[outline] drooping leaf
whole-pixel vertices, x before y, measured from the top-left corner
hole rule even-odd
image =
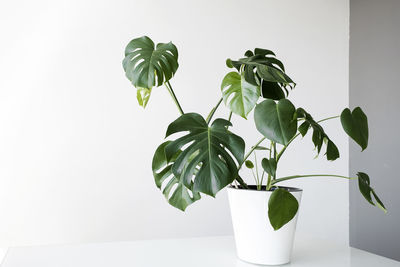
[[[348,108],[344,109],[340,116],[342,125],[345,132],[364,150],[368,147],[368,122],[367,117],[360,107],[356,107],[352,112]]]
[[[125,51],[125,57],[123,61],[123,66],[126,76],[138,90],[138,97],[139,103],[142,102],[141,106],[145,106],[149,99],[151,87],[159,86],[170,80],[178,69],[178,51],[176,47],[173,43],[160,43],[155,46],[154,42],[147,36],[144,36],[139,38],[134,39],[127,44]],[[145,89],[149,90],[147,92],[143,91]],[[141,97],[139,101],[139,93]]]
[[[245,145],[243,139],[227,130],[226,126],[232,126],[229,121],[222,119],[216,119],[209,127],[201,115],[194,113],[186,113],[170,124],[167,130],[166,137],[179,132],[187,132],[186,134],[168,144],[165,149],[167,160],[170,161],[173,157],[181,148],[185,147],[175,161],[172,168],[174,175],[181,177],[184,185],[190,187],[193,181],[193,192],[201,192],[213,196],[220,190],[233,181],[237,176],[237,165],[243,161]]]
[[[225,104],[229,107],[232,112],[244,118],[246,118],[249,113],[255,106],[260,95],[260,87],[252,84],[246,81],[244,77],[244,73],[240,74],[236,72],[229,72],[224,78],[222,82],[221,89],[223,97]]]
[[[245,162],[245,166],[250,169],[253,169],[254,167],[254,165],[252,161],[250,160],[246,160]]]
[[[167,200],[169,204],[183,211],[185,210],[187,206],[200,199],[200,194],[191,190],[193,185],[191,184],[189,188],[185,186],[179,176],[174,175],[171,169],[174,162],[179,155],[182,151],[180,150],[171,158],[169,162],[167,161],[165,153],[165,147],[171,142],[168,141],[161,144],[157,149],[153,157],[152,166],[153,174],[155,181],[156,185],[162,192]]]
[[[364,197],[370,204],[378,207],[384,211],[386,213],[387,211],[383,203],[379,198],[372,187],[370,185],[370,180],[369,176],[365,173],[361,172],[358,172],[357,175],[358,177],[358,181],[359,189],[361,193]],[[375,204],[373,200],[372,197],[373,196],[376,202]]]
[[[322,148],[324,141],[326,142],[326,152],[325,154],[328,160],[333,161],[340,157],[340,154],[338,148],[325,132],[323,128],[319,123],[315,121],[311,115],[302,108],[298,108],[296,111],[297,117],[304,119],[304,122],[300,125],[298,129],[303,138],[307,133],[310,127],[313,129],[312,140],[316,149],[318,154],[319,154]]]
[[[268,215],[270,223],[274,230],[277,230],[292,220],[295,216],[298,210],[298,201],[290,192],[283,188],[277,188],[271,195],[268,204]]]
[[[227,60],[227,66],[236,68],[239,72],[242,71],[245,75],[245,79],[250,83],[256,85],[262,84],[262,96],[265,98],[277,100],[287,97],[289,92],[287,88],[293,89],[296,85],[290,77],[285,72],[285,68],[282,62],[276,58],[274,53],[271,50],[256,48],[252,54],[250,50],[245,53],[245,57],[235,61],[230,59]]]
[[[151,89],[143,88],[138,88],[137,91],[137,98],[139,105],[145,108],[149,100],[151,93]]]
[[[276,174],[276,170],[277,164],[275,159],[273,158],[269,159],[265,158],[263,158],[261,163],[264,170],[266,172],[269,174],[274,177]]]
[[[279,84],[275,82],[263,81],[261,90],[262,92],[262,97],[265,98],[276,100],[278,100],[282,99],[286,97],[284,92],[280,85]]]
[[[296,109],[290,101],[286,99],[282,99],[277,102],[267,99],[262,102],[256,106],[254,114],[254,118],[257,130],[271,141],[281,144],[286,145],[290,140],[296,133],[297,129],[297,121],[295,117],[296,113]]]

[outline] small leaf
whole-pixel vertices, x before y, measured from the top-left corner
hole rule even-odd
[[[370,204],[378,207],[384,211],[386,213],[387,211],[383,203],[379,198],[375,192],[371,187],[370,184],[370,180],[369,176],[365,173],[361,172],[357,172],[358,180],[359,189],[361,193],[364,197]],[[373,195],[377,203],[375,204],[373,201],[371,194]]]
[[[254,165],[252,161],[248,160],[245,161],[245,166],[250,169],[253,169],[254,167]]]
[[[298,202],[296,198],[287,190],[282,188],[279,188],[274,190],[270,197],[268,204],[268,216],[271,224],[275,231],[277,230],[292,220],[295,216],[298,210]]]
[[[260,95],[260,87],[252,84],[246,81],[244,77],[244,74],[240,74],[236,72],[229,72],[224,78],[222,82],[221,89],[225,105],[227,105],[232,112],[246,119],[246,117],[255,106]]]
[[[338,159],[340,155],[339,156],[339,151],[336,145],[330,140],[328,140],[326,154],[328,160],[332,161]]]
[[[152,90],[151,89],[143,88],[138,88],[137,91],[137,98],[139,105],[145,108],[149,100],[151,93]]]
[[[356,107],[351,113],[349,108],[344,109],[340,116],[342,125],[345,132],[358,144],[359,144],[362,149],[362,151],[366,149],[368,145],[368,122],[367,117],[360,107]]]
[[[303,137],[307,134],[308,130],[310,127],[310,123],[308,121],[304,121],[298,128],[298,130]]]
[[[267,172],[269,174],[274,177],[276,174],[276,170],[277,164],[274,158],[269,159],[265,158],[262,160],[262,166],[265,172]]]
[[[232,60],[228,58],[226,61],[226,66],[229,68],[233,68],[232,61]]]
[[[286,99],[282,99],[277,102],[267,99],[262,102],[256,106],[254,114],[254,118],[257,130],[271,141],[281,144],[286,145],[290,140],[296,133],[297,129],[297,120],[295,119],[295,115],[296,109],[290,101]]]

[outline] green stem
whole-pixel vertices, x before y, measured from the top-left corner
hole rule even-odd
[[[339,115],[337,116],[330,117],[317,121],[317,123],[318,123],[328,120],[338,118],[341,116]]]
[[[215,113],[217,109],[221,103],[223,99],[222,97],[218,102],[216,106],[213,108],[212,109],[206,119],[207,124],[210,124],[208,123],[212,120],[211,119]]]
[[[182,116],[184,113],[184,112],[175,94],[169,81],[168,80],[165,84],[165,85],[174,101],[176,105],[177,106],[180,113]]]
[[[296,175],[279,178],[271,182],[271,185],[273,185],[275,184],[283,181],[295,179],[305,177],[334,177],[347,179],[351,180],[353,179],[357,179],[357,177],[350,177],[338,175],[324,174],[313,174],[311,175]]]
[[[260,190],[261,188],[261,186],[259,176],[258,166],[256,152],[254,152],[255,168],[256,168],[257,184],[257,190]]]
[[[244,163],[251,154],[257,147],[258,145],[266,139],[266,137],[264,137],[258,141],[250,150],[244,157],[244,158],[241,164],[239,165],[238,170],[240,170]]]
[[[235,179],[243,188],[248,189],[248,186],[239,175],[238,175],[236,179]]]

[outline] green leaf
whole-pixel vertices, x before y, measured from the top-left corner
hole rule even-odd
[[[192,186],[189,189],[185,186],[179,176],[174,175],[171,170],[173,163],[182,151],[180,150],[171,158],[169,162],[167,161],[165,153],[165,147],[171,142],[168,141],[161,144],[157,149],[153,157],[152,166],[153,174],[155,181],[156,185],[162,192],[167,200],[169,204],[183,211],[185,210],[187,206],[191,204],[200,199],[200,194],[191,190]]]
[[[173,157],[181,148],[185,147],[174,163],[172,169],[174,175],[181,177],[185,186],[190,187],[193,181],[193,192],[201,192],[213,196],[220,190],[233,181],[237,176],[238,172],[237,165],[243,161],[245,144],[242,138],[230,132],[226,126],[232,125],[229,121],[222,119],[216,119],[209,127],[201,115],[194,113],[186,113],[170,124],[167,130],[166,137],[179,132],[187,132],[186,134],[168,144],[165,149],[167,159],[170,161]]]
[[[344,109],[340,116],[342,125],[345,132],[358,144],[359,144],[362,149],[362,151],[366,149],[368,145],[368,122],[367,117],[360,107],[356,107],[352,112],[348,108]]]
[[[142,37],[131,40],[125,50],[125,57],[123,61],[123,66],[127,77],[136,88],[145,88],[150,89],[155,86],[159,86],[171,79],[177,70],[178,68],[178,51],[176,47],[173,43],[160,43],[155,46],[154,42],[147,36]]]
[[[277,188],[271,195],[268,204],[268,216],[271,224],[275,231],[279,229],[294,218],[298,210],[298,201],[290,192],[285,189],[281,188]]]
[[[277,100],[284,98],[288,95],[289,92],[286,87],[293,89],[296,85],[290,77],[285,73],[285,69],[283,63],[275,57],[275,54],[271,50],[256,48],[252,54],[250,50],[245,53],[246,58],[241,58],[236,61],[229,59],[229,67],[234,67],[240,72],[242,71],[245,75],[245,79],[250,83],[256,85],[262,84],[262,96],[265,98]]]
[[[250,169],[253,169],[254,167],[254,165],[252,161],[248,160],[245,161],[245,166]]]
[[[151,89],[143,88],[138,88],[137,91],[137,98],[139,105],[145,108],[149,100],[151,93]]]
[[[229,72],[224,78],[222,82],[221,89],[223,97],[225,104],[229,107],[232,112],[246,119],[247,116],[250,112],[255,106],[260,95],[260,87],[252,84],[246,81],[244,77],[244,74],[240,74],[236,72]]]
[[[313,117],[302,108],[299,108],[296,110],[297,118],[303,118],[304,122],[300,125],[298,129],[300,133],[303,137],[307,134],[308,130],[310,127],[313,129],[312,140],[316,149],[318,154],[319,154],[322,148],[324,141],[326,142],[327,146],[325,156],[326,154],[327,159],[331,161],[335,160],[341,156],[337,147],[325,132],[321,125],[313,119]]]
[[[262,102],[256,106],[254,114],[254,118],[257,130],[267,138],[272,141],[278,143],[285,145],[289,142],[292,137],[296,134],[297,128],[297,120],[295,117],[296,109],[290,101],[286,99],[282,99],[277,102],[267,99]]]
[[[284,92],[278,83],[274,82],[264,81],[262,83],[262,97],[275,100],[279,100],[284,98],[286,97]]]
[[[387,211],[384,205],[370,185],[370,180],[369,176],[365,173],[361,172],[357,172],[359,189],[361,193],[364,197],[370,204],[378,207],[384,211],[386,213]],[[375,204],[373,200],[372,197],[373,196],[376,202]]]
[[[276,175],[276,171],[277,163],[275,159],[273,158],[270,159],[264,158],[261,163],[264,170],[266,172],[272,176],[274,177]]]

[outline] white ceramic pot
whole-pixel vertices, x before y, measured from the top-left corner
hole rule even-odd
[[[268,201],[273,191],[258,191],[254,189],[237,189],[229,186],[228,194],[236,245],[237,254],[240,260],[252,263],[266,265],[280,265],[290,262],[298,213],[291,221],[275,232],[269,221],[268,214]],[[300,206],[302,190],[300,189],[286,187],[298,201]]]

